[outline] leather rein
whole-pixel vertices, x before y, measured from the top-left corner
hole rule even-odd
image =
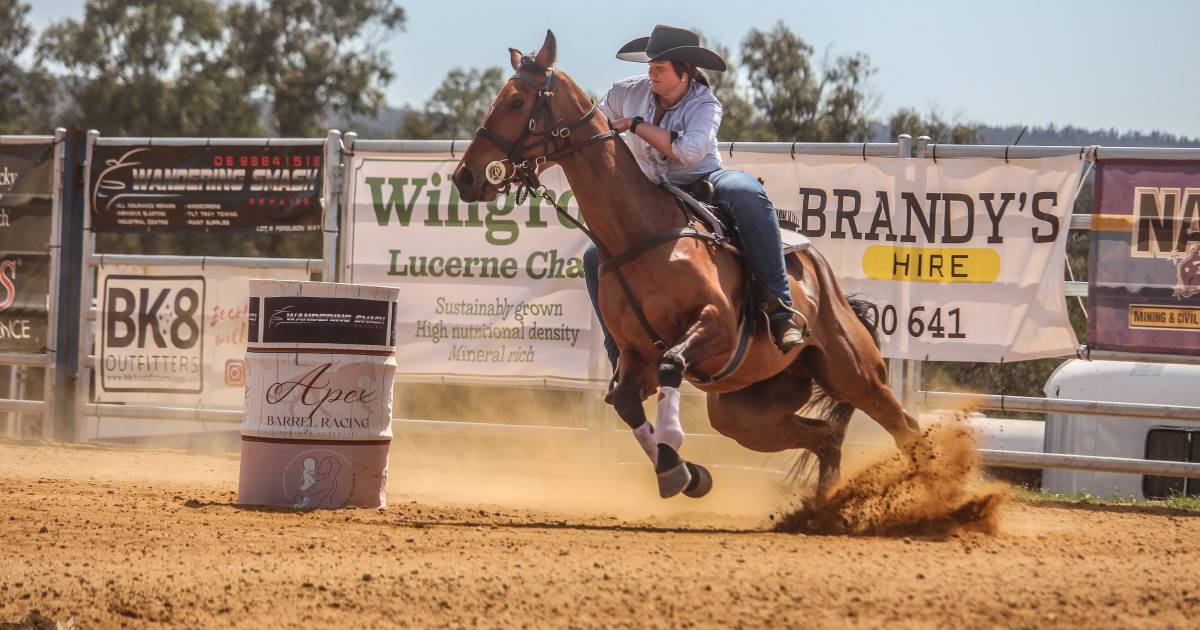
[[[506,158],[489,163],[485,170],[486,179],[502,193],[509,194],[515,185],[516,205],[522,205],[529,194],[536,195],[554,207],[557,212],[585,234],[596,247],[601,256],[600,272],[614,275],[637,319],[658,350],[664,352],[670,347],[649,322],[636,295],[619,267],[661,244],[683,238],[694,238],[721,246],[727,242],[725,238],[693,228],[686,211],[682,209],[689,226],[675,228],[649,236],[628,250],[614,257],[585,225],[560,206],[538,179],[538,169],[544,165],[598,143],[617,138],[619,134],[613,129],[597,134],[578,144],[572,143],[569,139],[573,131],[588,123],[599,110],[595,104],[576,121],[566,124],[555,118],[552,106],[555,69],[542,66],[527,55],[522,57],[517,71],[508,79],[524,81],[535,89],[537,96],[527,123],[516,140],[510,142],[485,126],[480,126],[474,135],[488,141],[505,153]],[[740,365],[751,330],[747,315],[743,312],[738,345],[729,362],[713,376],[689,371],[701,383],[711,383],[730,375]],[[545,81],[540,85],[521,73],[545,73]],[[528,157],[525,152],[543,147],[542,155]]]

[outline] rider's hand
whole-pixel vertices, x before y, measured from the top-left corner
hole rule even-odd
[[[612,128],[619,133],[627,132],[632,122],[632,117],[626,117],[611,121]]]

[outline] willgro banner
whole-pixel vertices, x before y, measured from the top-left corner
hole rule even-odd
[[[397,318],[397,377],[512,378],[552,378],[576,382],[602,377],[598,361],[599,335],[583,281],[582,259],[587,239],[548,205],[535,198],[517,208],[511,196],[488,203],[464,203],[450,179],[456,161],[449,158],[356,152],[352,159],[346,237],[349,264],[344,276],[349,282],[403,287]],[[579,212],[559,168],[543,174],[542,180],[556,200],[578,218]]]
[[[1082,168],[1080,159],[930,161],[800,156],[796,158],[747,154],[726,160],[726,165],[762,177],[780,215],[795,222],[832,264],[844,291],[870,300],[885,355],[892,358],[977,361],[1008,361],[1072,354],[1077,342],[1068,321],[1062,281],[1065,238]],[[535,197],[521,208],[504,196],[491,203],[463,204],[450,180],[454,159],[359,152],[352,159],[346,234],[348,246],[346,277],[355,282],[403,286],[399,319],[398,372],[400,376],[608,378],[583,280],[581,258],[588,239]],[[541,177],[557,200],[578,217],[578,208],[557,167]]]

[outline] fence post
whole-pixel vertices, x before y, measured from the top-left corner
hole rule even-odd
[[[352,189],[354,184],[348,157],[352,157],[357,137],[357,132],[347,132],[339,142],[339,156],[344,162],[339,165],[339,207],[341,211],[339,218],[339,235],[349,233],[347,224],[350,219],[350,201]],[[337,277],[341,280],[346,281],[350,278],[349,269],[351,252],[348,251],[346,243],[343,239],[337,248],[337,254],[334,262],[338,268]]]
[[[63,261],[63,220],[66,215],[64,200],[64,179],[68,176],[64,171],[67,163],[66,154],[66,130],[60,127],[55,130],[54,139],[53,176],[51,213],[51,233],[49,247],[49,292],[47,306],[46,362],[43,374],[43,410],[41,434],[43,439],[49,441],[55,439],[58,422],[59,405],[55,390],[57,378],[59,346],[59,308]]]
[[[93,299],[93,272],[91,260],[95,250],[95,237],[91,221],[92,206],[89,191],[91,184],[91,169],[94,147],[100,135],[98,130],[88,130],[86,140],[82,182],[83,203],[80,260],[79,299],[78,344],[75,377],[74,432],[73,441],[82,441],[86,415],[85,408],[90,400],[92,373],[87,361],[93,350],[92,330],[95,324],[88,319]],[[98,322],[103,304],[96,304],[96,321]]]
[[[917,393],[923,390],[923,362],[915,360],[904,361],[905,377],[904,382],[905,388],[901,394],[903,407],[916,417],[923,411],[920,398]],[[927,135],[923,135],[916,138],[914,150],[915,157],[923,159],[929,157],[930,147],[933,143],[933,139]]]
[[[908,408],[908,385],[906,376],[909,362],[901,359],[890,359],[888,365],[889,385],[903,407]],[[910,134],[900,134],[897,139],[898,153],[898,158],[913,158],[913,140]]]
[[[341,201],[342,174],[341,163],[341,132],[335,129],[328,131],[323,148],[323,226],[322,282],[336,282],[338,278],[338,231]]]

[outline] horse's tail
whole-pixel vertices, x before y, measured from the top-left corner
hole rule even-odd
[[[861,294],[851,294],[846,296],[847,300],[858,319],[868,331],[877,348],[880,344],[877,318],[879,312],[869,300],[859,297]]]

